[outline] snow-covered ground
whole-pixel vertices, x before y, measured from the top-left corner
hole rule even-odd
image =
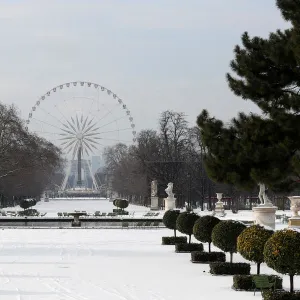
[[[232,290],[232,276],[210,276],[208,265],[190,263],[190,254],[176,254],[173,246],[161,246],[161,237],[172,235],[172,231],[167,229],[137,229],[133,230],[121,229],[110,230],[84,229],[1,229],[0,234],[0,299],[9,300],[109,300],[152,300],[217,299],[246,300],[254,297],[252,292],[237,292]],[[54,214],[59,211],[85,210],[92,212],[99,210],[105,212],[111,211],[113,205],[107,201],[51,201],[47,203],[40,202],[37,206],[37,210]],[[137,211],[142,214],[149,209],[132,205],[129,210]],[[251,219],[251,212],[241,212],[234,217]],[[263,265],[262,272],[271,274],[276,272]],[[235,254],[233,260],[243,262],[242,256]],[[288,278],[284,276],[284,287],[288,288]],[[299,288],[300,282],[297,278],[294,287]],[[262,299],[261,294],[257,293],[254,299]],[[254,264],[251,272],[255,272]]]

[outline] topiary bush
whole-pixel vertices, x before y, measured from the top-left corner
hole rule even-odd
[[[300,233],[289,229],[286,229],[275,232],[268,240],[265,244],[264,251],[264,259],[266,263],[269,267],[282,274],[288,274],[290,278],[290,292],[292,293],[294,290],[294,275],[300,274],[300,256],[299,252],[300,246]]]
[[[211,274],[222,275],[233,275],[237,274],[244,275],[249,275],[250,273],[250,264],[246,263],[238,263],[220,262],[212,262],[214,263],[210,263],[210,272]]]
[[[202,263],[219,262],[225,262],[226,260],[226,256],[224,252],[204,252],[194,251],[192,252],[191,253],[191,262],[196,263]]]
[[[253,280],[253,275],[234,275],[233,278],[233,284],[232,288],[236,290],[251,291],[255,290],[254,289]],[[275,278],[275,288],[278,289],[282,289],[282,278],[278,276],[274,275],[262,275],[264,276],[268,276],[268,280],[270,281],[274,281]]]
[[[113,205],[121,209],[122,210],[123,210],[128,207],[129,204],[128,200],[124,199],[116,199],[113,201]]]
[[[262,293],[263,299],[266,300],[300,300],[300,292],[293,293],[285,291],[281,291],[265,290]]]
[[[175,237],[171,236],[173,237],[162,237],[162,245],[169,245],[182,244],[187,243],[187,237],[185,236]]]
[[[19,206],[25,210],[36,205],[37,201],[34,199],[24,199],[20,202]]]
[[[230,254],[230,263],[232,263],[233,259],[233,253],[237,253],[237,238],[246,227],[245,225],[239,222],[231,220],[220,221],[213,229],[212,234],[212,240],[214,245],[225,252],[229,252]]]
[[[179,217],[180,211],[176,210],[169,210],[165,212],[163,218],[163,222],[166,227],[167,228],[173,230],[174,230],[174,237],[176,237],[176,222],[178,215]]]
[[[204,243],[208,243],[209,247],[209,252],[211,252],[212,232],[213,228],[221,221],[216,217],[207,215],[207,216],[200,217],[195,223],[193,228],[193,232],[194,236],[197,240],[202,242]]]
[[[265,244],[275,231],[265,229],[264,227],[258,225],[254,225],[245,229],[239,236],[237,240],[237,250],[244,258],[257,264],[257,274],[260,274],[260,264],[264,261],[264,257],[263,252]]]
[[[201,243],[178,243],[180,244],[175,244],[175,252],[178,253],[188,253],[194,251],[203,251],[203,244]]]
[[[199,217],[198,215],[192,212],[182,212],[184,213],[180,213],[176,221],[176,229],[182,233],[183,233],[189,236],[189,243],[191,243],[191,236],[193,233],[193,227],[195,223]]]

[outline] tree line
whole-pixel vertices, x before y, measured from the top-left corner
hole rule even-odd
[[[63,162],[60,149],[55,146],[50,142],[28,131],[25,126],[25,122],[20,117],[17,108],[13,105],[5,105],[0,103],[0,206],[3,207],[18,205],[24,198],[38,198],[42,194],[46,187],[51,185],[52,179],[56,171],[62,166]]]
[[[245,206],[249,201],[249,208],[251,208],[252,203],[257,201],[257,190],[254,188],[249,191],[237,189],[233,184],[226,184],[218,183],[210,179],[205,168],[204,160],[207,150],[203,144],[200,127],[189,127],[183,112],[166,111],[161,114],[158,124],[158,130],[143,129],[138,135],[136,144],[130,146],[120,143],[105,149],[104,154],[106,165],[105,171],[100,172],[95,176],[107,184],[107,188],[117,193],[119,197],[128,199],[130,202],[142,205],[150,205],[150,188],[152,180],[157,180],[158,184],[158,194],[161,204],[163,203],[162,199],[166,197],[165,190],[169,182],[174,182],[174,191],[178,207],[182,207],[187,203],[192,206],[199,206],[203,209],[206,207],[211,210],[216,201],[216,192],[220,192],[224,193],[226,205],[230,208],[238,209],[247,207]]]

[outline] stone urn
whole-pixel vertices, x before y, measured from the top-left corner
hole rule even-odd
[[[215,214],[220,216],[224,216],[225,215],[223,202],[221,201],[223,193],[216,193],[218,201],[215,204]]]
[[[290,208],[292,212],[292,217],[300,217],[298,213],[300,209],[300,196],[292,196],[288,197],[291,202]]]

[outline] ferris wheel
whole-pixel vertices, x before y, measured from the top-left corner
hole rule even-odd
[[[124,101],[113,92],[105,87],[95,83],[82,81],[75,81],[62,84],[53,88],[39,98],[29,113],[26,123],[26,129],[30,130],[45,138],[61,149],[67,164],[64,178],[60,186],[61,191],[65,191],[69,189],[77,190],[84,189],[99,190],[100,187],[96,180],[91,160],[94,157],[101,157],[105,147],[113,146],[118,143],[131,144],[136,141],[136,131],[134,121],[130,111]]]

